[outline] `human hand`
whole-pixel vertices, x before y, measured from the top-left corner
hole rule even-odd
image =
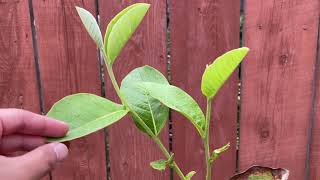
[[[46,144],[46,137],[64,137],[68,131],[68,125],[62,122],[51,119],[47,117],[32,113],[27,111],[16,109],[0,109],[0,180],[39,180],[52,170],[56,164],[60,162],[66,158],[68,154],[68,149],[64,144],[58,143],[54,143]],[[27,153],[23,155],[15,157],[10,157],[10,154],[19,151],[27,151]]]

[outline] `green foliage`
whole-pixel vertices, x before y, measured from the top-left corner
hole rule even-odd
[[[186,180],[191,180],[191,178],[197,173],[194,171],[189,172],[186,176]]]
[[[212,162],[217,159],[220,155],[228,150],[230,146],[230,143],[227,144],[220,148],[214,150],[212,154],[210,159],[211,161]]]
[[[165,170],[167,166],[167,162],[168,161],[162,159],[155,161],[154,161],[150,163],[150,165],[153,169],[161,171]]]
[[[49,138],[48,141],[69,141],[87,135],[110,125],[118,121],[129,112],[138,128],[149,136],[159,147],[168,160],[159,160],[149,163],[153,168],[159,170],[163,170],[167,167],[173,168],[181,179],[186,180],[190,180],[196,172],[192,171],[185,176],[174,161],[173,157],[164,146],[158,136],[165,125],[169,115],[169,108],[174,110],[185,116],[194,126],[199,133],[206,148],[207,176],[207,180],[211,179],[211,163],[230,147],[230,143],[221,148],[214,150],[211,155],[208,141],[211,109],[211,101],[217,92],[239,64],[248,52],[249,48],[241,48],[230,51],[216,59],[213,63],[206,68],[202,78],[201,88],[202,92],[207,98],[207,115],[205,116],[197,103],[193,98],[180,88],[170,85],[165,77],[157,70],[149,66],[140,67],[130,72],[123,80],[120,89],[113,73],[112,65],[145,16],[150,6],[149,4],[141,3],[137,3],[126,8],[116,15],[108,25],[103,43],[101,32],[94,16],[84,9],[76,7],[79,16],[89,34],[103,53],[107,67],[107,71],[113,86],[123,105],[117,104],[104,98],[91,94],[82,93],[68,96],[57,102],[51,109],[48,114],[49,117],[62,120],[70,125],[70,130],[66,136],[62,138]]]
[[[229,77],[232,73],[237,67],[246,55],[248,53],[249,49],[244,47],[244,48],[235,49],[228,52],[217,58],[211,65],[207,66],[204,73],[202,77],[201,88],[202,92],[206,97],[211,98],[215,96],[218,91]]]
[[[69,124],[70,128],[69,132],[65,137],[61,138],[50,138],[49,141],[60,141],[58,142],[68,141],[79,138],[99,130],[116,122],[126,115],[128,111],[124,106],[117,104],[106,99],[92,94],[81,93],[79,94],[71,95],[66,97],[55,103],[51,109],[48,113],[47,116],[63,121]]]
[[[151,162],[150,164],[153,169],[157,170],[162,171],[166,169],[166,167],[172,167],[173,165],[174,159],[173,161],[174,154],[171,154],[169,158],[167,159],[169,160],[165,160],[161,159],[156,161]]]
[[[271,171],[267,171],[265,172],[257,173],[249,175],[248,180],[274,180],[274,178]]]
[[[109,64],[112,64],[115,60],[125,45],[137,28],[143,19],[148,10],[150,6],[149,4],[142,3],[138,3],[128,7],[122,11],[116,16],[112,19],[107,28],[105,36],[105,51],[107,55],[108,59],[107,60]]]
[[[131,107],[133,111],[137,113],[139,117],[132,115],[135,123],[139,129],[146,133],[146,130],[137,122],[140,117],[144,122],[152,131],[154,135],[158,135],[161,131],[165,124],[168,118],[169,114],[169,109],[165,106],[158,100],[154,98],[147,94],[146,90],[137,85],[142,82],[151,82],[155,83],[168,85],[169,84],[167,80],[160,72],[153,68],[149,66],[143,66],[132,71],[124,78],[121,84],[121,89],[120,89],[128,103]]]
[[[76,9],[79,15],[81,20],[89,34],[94,41],[98,47],[98,48],[102,48],[103,47],[103,43],[102,36],[101,32],[95,18],[91,13],[84,9],[79,7],[76,7]]]
[[[195,126],[199,133],[201,137],[204,137],[205,118],[202,111],[196,101],[189,95],[185,92],[179,88],[171,85],[151,83],[141,83],[141,88],[145,89],[150,96],[156,99],[157,99],[166,106],[180,113],[190,120],[193,125]]]

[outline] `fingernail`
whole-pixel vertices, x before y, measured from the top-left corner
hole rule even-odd
[[[53,143],[54,151],[56,154],[56,158],[57,156],[58,161],[62,161],[66,158],[68,154],[68,150],[67,146],[61,143]]]

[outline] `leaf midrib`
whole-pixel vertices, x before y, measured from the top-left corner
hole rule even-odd
[[[72,131],[70,132],[78,130],[79,129],[86,129],[82,126],[85,126],[89,124],[95,123],[96,121],[100,121],[102,119],[117,113],[122,112],[120,111],[129,112],[126,110],[119,110],[115,111],[111,113],[101,116],[92,121],[86,123],[82,125],[77,127],[77,128],[72,129]]]
[[[155,132],[155,134],[158,134],[158,129],[157,131],[156,123],[154,118],[153,111],[151,107],[150,100],[149,102],[149,98],[147,95],[148,106],[150,110],[152,119]]]
[[[156,128],[156,123],[154,117],[153,111],[150,105],[150,103],[148,95],[145,94],[143,95],[147,97],[148,106],[150,110],[151,115],[154,128],[155,133],[157,136],[158,132],[157,127]],[[146,81],[141,74],[141,73],[139,70],[138,73],[142,81],[145,82]]]

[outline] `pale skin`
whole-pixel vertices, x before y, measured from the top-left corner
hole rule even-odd
[[[64,144],[58,143],[52,143],[48,144],[46,141],[46,137],[61,137],[65,136],[69,129],[68,125],[59,121],[50,118],[26,111],[17,109],[0,109],[0,179],[7,180],[38,180],[45,176],[67,157],[68,153],[68,149]],[[18,153],[23,155],[17,155],[17,152],[21,152],[22,151],[26,153]]]

